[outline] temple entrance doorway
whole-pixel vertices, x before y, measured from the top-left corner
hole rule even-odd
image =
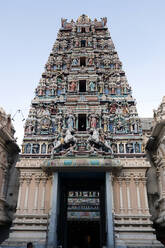
[[[68,247],[71,248],[79,248],[92,247],[99,248],[100,246],[100,223],[97,221],[75,221],[69,221],[68,224]]]
[[[58,242],[62,247],[67,248],[100,248],[106,244],[105,223],[105,180],[104,173],[84,173],[65,173],[61,174],[61,181],[60,185],[61,189],[60,214],[60,218],[58,226],[58,234],[59,232]]]

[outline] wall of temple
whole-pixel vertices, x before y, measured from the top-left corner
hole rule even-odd
[[[19,149],[14,138],[14,129],[11,122],[11,117],[5,113],[5,112],[1,107],[0,110],[0,235],[0,242],[1,242],[7,237],[9,232],[9,228],[13,219],[13,216],[15,212],[16,208],[17,200],[17,196],[19,184],[18,179],[18,171],[16,171],[15,166],[18,156]]]
[[[148,170],[147,175],[148,180],[147,187],[149,199],[150,214],[151,212],[153,223],[154,221],[154,226],[156,229],[157,238],[164,244],[165,244],[164,232],[165,230],[164,225],[165,227],[165,222],[164,218],[165,214],[165,204],[164,206],[165,198],[165,176],[164,178],[165,170],[165,144],[164,146],[165,140],[164,141],[165,134],[165,98],[164,96],[160,105],[157,110],[154,110],[154,127],[151,134],[146,146],[146,150],[148,155],[149,160],[151,164],[151,168]]]

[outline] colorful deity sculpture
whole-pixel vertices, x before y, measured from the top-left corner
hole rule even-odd
[[[67,125],[69,130],[72,130],[74,126],[74,120],[72,115],[69,115],[69,117],[67,121]]]
[[[72,65],[74,66],[78,65],[78,59],[74,58],[72,61]]]
[[[97,121],[96,117],[93,116],[91,119],[90,125],[92,129],[93,127],[95,129],[97,125]]]
[[[77,87],[77,83],[76,85],[75,81],[72,81],[69,86],[70,88],[69,89],[71,92],[75,92]]]
[[[95,84],[92,80],[89,84],[90,91],[95,91]]]

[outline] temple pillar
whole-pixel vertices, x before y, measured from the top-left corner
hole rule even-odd
[[[139,183],[139,181],[140,183],[139,178],[135,177],[136,190],[137,194],[137,210],[140,215],[142,209],[141,206],[140,192]]]
[[[20,177],[19,180],[19,190],[18,195],[17,208],[17,213],[21,208],[21,203],[22,191],[22,187],[24,180],[24,178]]]
[[[113,215],[115,211],[114,202],[114,190],[113,192],[114,186],[114,176],[111,175],[111,179],[112,189],[112,213]]]
[[[29,177],[25,178],[26,184],[25,198],[24,205],[24,211],[27,212],[28,212],[28,205],[29,195],[29,191],[30,187],[31,179],[32,178]]]
[[[46,186],[47,178],[45,177],[41,177],[42,187],[42,195],[41,206],[41,210],[44,214],[45,212],[45,198]]]
[[[120,153],[119,144],[118,142],[117,145],[117,153]]]
[[[162,159],[161,162],[162,174],[161,172],[162,179],[161,177],[162,191],[162,198],[165,198],[165,159]]]
[[[120,213],[122,214],[124,211],[123,198],[123,190],[122,185],[123,187],[122,183],[123,185],[123,180],[120,176],[118,179],[119,185],[119,190],[120,204]]]
[[[130,189],[130,184],[131,178],[130,177],[126,177],[126,187],[127,199],[128,213],[130,214],[132,211],[131,204]]]
[[[37,212],[38,208],[38,201],[39,189],[40,177],[36,176],[35,179],[35,190],[34,205],[34,211]]]
[[[8,170],[4,169],[2,171],[2,178],[1,191],[0,198],[5,199],[6,197],[6,185],[7,175],[7,171]]]
[[[49,222],[48,235],[47,248],[56,248],[57,246],[57,217],[58,209],[57,211],[58,201],[58,173],[54,171],[53,178],[52,192],[51,201],[50,219]]]
[[[107,248],[113,248],[115,247],[114,240],[114,231],[113,222],[112,207],[112,203],[113,199],[112,194],[113,189],[112,188],[112,176],[110,172],[106,172],[106,207],[107,223]]]
[[[159,194],[162,195],[162,190],[163,192],[162,187],[161,178],[160,173],[161,175],[160,170],[160,168],[157,168],[157,172],[156,170],[157,174],[158,182],[159,190]]]
[[[142,180],[143,188],[145,203],[145,213],[148,214],[149,214],[148,198],[147,195],[146,184],[147,178],[143,178]]]
[[[126,143],[123,143],[124,147],[124,153],[126,153]]]

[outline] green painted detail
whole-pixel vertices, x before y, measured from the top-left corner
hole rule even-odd
[[[99,160],[91,160],[90,163],[92,165],[99,165]]]
[[[64,165],[72,165],[72,160],[65,160],[64,163]]]

